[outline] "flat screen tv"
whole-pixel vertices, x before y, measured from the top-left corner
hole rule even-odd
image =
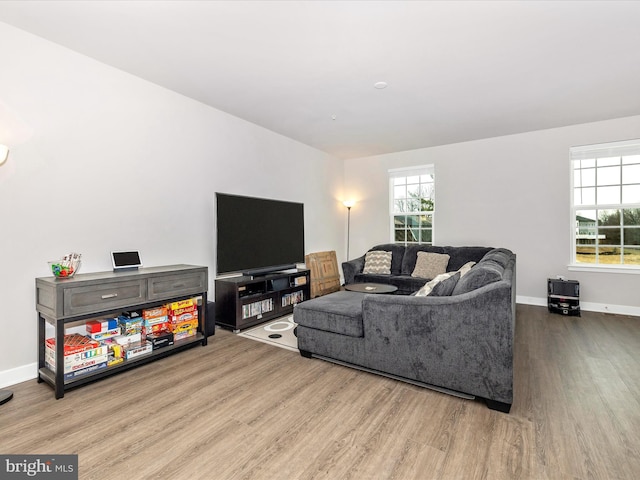
[[[300,203],[219,193],[216,193],[216,254],[217,274],[241,273],[253,276],[295,267],[296,263],[304,263],[304,205]]]

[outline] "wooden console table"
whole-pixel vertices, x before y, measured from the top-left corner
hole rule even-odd
[[[207,267],[187,265],[174,265],[119,272],[103,272],[79,274],[67,279],[48,277],[36,278],[36,309],[38,313],[38,382],[46,382],[54,388],[56,399],[63,398],[65,390],[147,363],[196,345],[206,346],[205,321],[207,301],[208,273]],[[150,308],[189,298],[198,298],[199,327],[195,336],[180,340],[171,345],[106,368],[65,380],[64,375],[64,356],[63,341],[66,327],[81,325],[92,319],[119,316],[123,311]],[[46,323],[54,327],[56,372],[46,366],[45,357]]]

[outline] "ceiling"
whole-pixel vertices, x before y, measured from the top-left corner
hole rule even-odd
[[[206,104],[342,158],[361,157],[640,114],[640,2],[620,1],[161,1],[1,1],[0,20]],[[387,82],[386,89],[374,89],[375,82]]]

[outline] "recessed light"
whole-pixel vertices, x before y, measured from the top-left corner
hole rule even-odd
[[[377,89],[383,89],[387,87],[388,85],[386,82],[382,81],[374,83],[374,87]]]

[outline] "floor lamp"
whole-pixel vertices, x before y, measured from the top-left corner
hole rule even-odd
[[[13,398],[13,392],[8,390],[0,390],[0,405],[4,404]],[[9,151],[8,147],[4,145],[0,144],[0,166],[5,163],[8,157]]]
[[[348,262],[349,258],[349,254],[350,236],[350,213],[352,206],[356,203],[352,200],[347,200],[349,201],[344,201],[343,204],[348,210],[348,215],[347,236],[347,252],[346,259]]]

